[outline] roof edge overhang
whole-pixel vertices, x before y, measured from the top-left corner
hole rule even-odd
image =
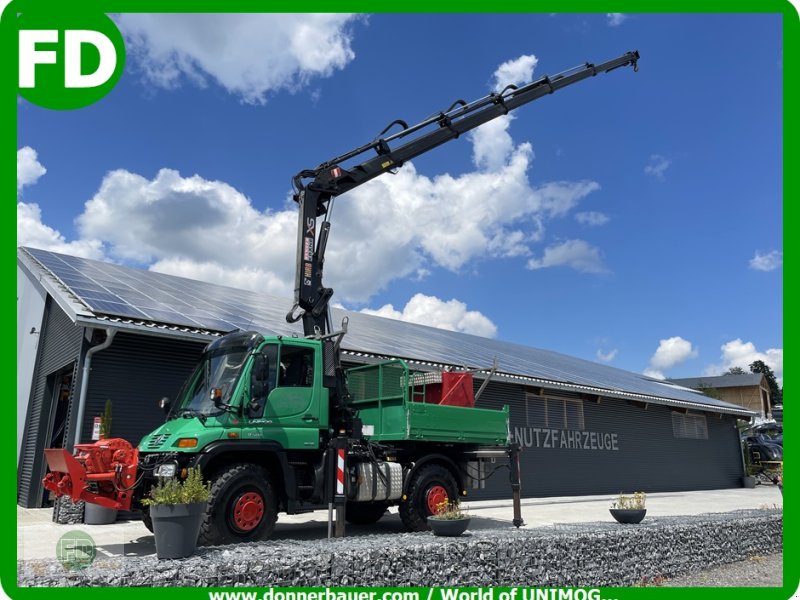
[[[83,303],[79,301],[63,283],[22,248],[18,248],[17,257],[17,264],[28,278],[37,285],[44,289],[70,319],[75,323],[79,316],[90,317],[95,316]]]

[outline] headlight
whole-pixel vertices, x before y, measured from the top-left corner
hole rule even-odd
[[[170,478],[175,476],[177,469],[177,462],[171,462],[169,463],[161,464],[154,469],[154,475],[158,477],[165,478]]]

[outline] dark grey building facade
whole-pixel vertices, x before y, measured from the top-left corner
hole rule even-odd
[[[91,441],[93,418],[102,415],[107,399],[113,403],[113,435],[134,443],[164,420],[156,402],[163,396],[174,398],[208,342],[236,327],[280,335],[297,334],[282,320],[289,301],[209,284],[21,247],[18,258],[18,504],[31,508],[47,504],[41,481],[46,471],[42,449]],[[389,356],[408,360],[411,367],[429,370],[452,366],[487,367],[496,356],[500,366],[477,404],[484,407],[510,406],[512,438],[522,446],[523,496],[534,497],[730,488],[740,486],[743,470],[736,421],[752,417],[750,411],[665,382],[551,352],[351,312],[350,330],[344,341],[347,363],[358,364]],[[471,493],[472,499],[509,498],[508,471],[501,470],[488,480],[485,488]]]

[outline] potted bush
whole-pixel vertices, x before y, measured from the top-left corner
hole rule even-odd
[[[86,502],[84,512],[84,523],[92,525],[101,525],[114,523],[117,519],[118,513],[117,509],[109,508],[88,502]],[[104,414],[100,422],[100,439],[107,439],[111,437],[112,409],[112,403],[110,399],[105,402]]]
[[[645,509],[646,495],[644,492],[636,492],[631,495],[625,495],[621,493],[618,497],[611,505],[610,512],[617,522],[625,524],[633,524],[640,523],[646,515],[646,507]]]
[[[206,510],[210,491],[210,483],[205,483],[199,468],[188,469],[186,480],[180,481],[175,478],[162,479],[151,491],[150,498],[143,500],[143,504],[149,506],[149,512],[152,522],[156,548],[157,558],[181,558],[191,556],[195,551],[202,521]]]
[[[428,517],[427,521],[435,536],[447,536],[451,537],[458,536],[465,532],[469,525],[470,521],[469,515],[461,508],[460,501],[457,499],[451,502],[449,501],[444,501],[438,504],[436,508],[435,514]]]

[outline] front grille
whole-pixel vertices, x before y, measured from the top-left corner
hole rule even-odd
[[[160,448],[166,441],[170,436],[170,434],[160,434],[152,437],[147,444],[146,449],[149,450],[154,450]]]

